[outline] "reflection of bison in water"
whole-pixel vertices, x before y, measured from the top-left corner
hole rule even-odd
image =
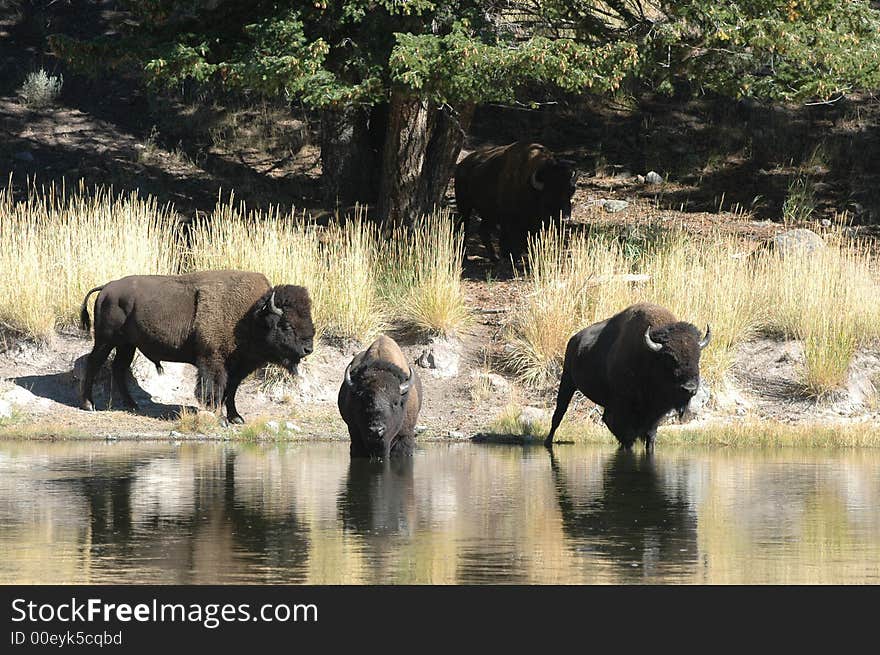
[[[314,331],[311,315],[311,302],[306,288],[289,285],[271,286],[263,274],[237,271],[208,271],[175,276],[147,275],[129,276],[89,290],[81,306],[81,323],[84,331],[90,328],[87,304],[90,294],[100,290],[94,305],[94,347],[88,358],[82,390],[82,409],[93,410],[92,389],[96,373],[114,347],[113,378],[126,404],[134,409],[136,405],[126,386],[126,373],[137,348],[160,369],[161,361],[184,362],[198,367],[202,399],[213,408],[225,402],[228,421],[244,423],[235,406],[235,393],[242,380],[256,369],[270,362],[280,364],[294,373],[300,360],[312,352]]]
[[[509,145],[479,149],[471,153],[458,164],[455,174],[455,192],[457,208],[462,217],[465,236],[471,214],[476,211],[481,217],[479,233],[491,259],[497,259],[491,240],[492,230],[497,227],[501,229],[500,242],[503,256],[520,254],[525,246],[528,233],[537,230],[547,220],[567,219],[571,212],[571,199],[575,189],[572,163],[555,157],[552,152],[540,144],[516,142]]]
[[[382,457],[411,454],[414,446],[415,426],[422,400],[421,380],[409,364],[396,342],[383,334],[371,344],[368,349],[356,355],[345,370],[344,380],[339,391],[338,402],[340,413],[348,428],[351,440],[351,457]]]
[[[344,489],[338,494],[337,505],[340,518],[345,529],[364,536],[379,537],[403,535],[411,536],[415,529],[415,497],[413,471],[413,458],[390,458],[383,461],[354,458],[350,463]],[[387,554],[383,547],[382,554]]]
[[[704,337],[693,324],[678,321],[673,314],[661,306],[644,303],[634,305],[606,320],[593,324],[574,335],[568,342],[555,410],[550,432],[544,444],[549,447],[575,391],[579,390],[588,398],[604,408],[603,421],[624,448],[631,448],[637,438],[644,439],[647,448],[652,449],[659,421],[672,409],[684,412],[699,386],[699,363],[701,350],[709,343],[711,334],[708,325]]]
[[[604,466],[601,491],[596,493],[578,493],[551,450],[551,467],[565,535],[577,550],[597,553],[614,563],[624,577],[671,573],[685,575],[695,569],[697,560],[697,514],[685,496],[686,480],[677,480],[658,467],[652,453],[637,454],[620,448],[608,458]]]

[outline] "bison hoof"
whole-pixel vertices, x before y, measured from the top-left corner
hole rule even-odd
[[[243,417],[239,415],[236,415],[229,418],[229,422],[233,424],[240,425],[245,423],[245,421]]]
[[[87,411],[95,411],[94,406],[92,402],[88,400],[84,400],[81,404],[81,409]]]

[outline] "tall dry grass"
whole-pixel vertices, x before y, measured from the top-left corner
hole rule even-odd
[[[382,285],[384,300],[390,314],[405,326],[419,332],[447,336],[452,335],[468,323],[470,318],[461,283],[461,263],[464,259],[463,240],[448,213],[438,212],[422,217],[411,229],[402,227],[395,229],[383,253]]]
[[[8,330],[39,339],[49,339],[58,328],[74,325],[78,320],[78,311],[86,291],[104,282],[130,274],[164,274],[178,272],[180,252],[176,223],[168,208],[160,207],[154,198],[143,198],[134,193],[118,197],[110,189],[98,189],[90,193],[81,185],[72,193],[54,186],[44,189],[30,188],[26,197],[19,201],[14,200],[11,186],[0,191],[0,239],[4,245],[0,253],[0,324]]]
[[[866,251],[846,245],[841,239],[830,235],[828,247],[821,251],[783,257],[769,250],[745,257],[746,247],[734,237],[719,235],[697,239],[683,233],[670,232],[634,254],[606,236],[571,235],[551,227],[530,242],[528,260],[531,273],[524,279],[528,290],[513,315],[509,330],[512,347],[507,362],[523,382],[536,387],[557,383],[567,339],[581,328],[608,317],[634,302],[647,301],[663,304],[679,317],[701,327],[712,324],[712,344],[702,353],[701,372],[709,382],[721,380],[733,365],[736,345],[759,332],[803,340],[805,351],[804,388],[817,397],[838,387],[844,381],[856,348],[880,338],[880,285],[875,258]]]

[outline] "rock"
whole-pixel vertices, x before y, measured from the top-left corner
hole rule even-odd
[[[418,424],[414,426],[414,430],[416,434],[419,434],[427,430],[427,426],[423,424]]]
[[[10,418],[12,415],[12,404],[6,400],[0,399],[0,419],[6,418]]]
[[[645,183],[651,185],[663,184],[663,177],[654,171],[649,171],[645,176]]]
[[[625,210],[629,205],[629,201],[619,200],[614,200],[610,199],[608,200],[604,200],[601,202],[602,208],[611,213],[616,213]]]
[[[436,338],[432,340],[417,359],[415,363],[421,367],[434,370],[439,377],[452,377],[458,374],[462,347],[460,341]]]
[[[825,218],[820,221],[820,225],[826,228],[830,228],[833,222],[829,219]]]
[[[290,421],[286,421],[285,426],[286,430],[296,432],[302,432],[302,428],[294,423]]]
[[[472,371],[471,376],[475,383],[481,383],[486,382],[493,391],[505,392],[510,390],[511,384],[503,376],[493,373],[487,373],[483,371]]]
[[[644,184],[646,180],[645,176],[641,175],[637,175],[636,178],[637,183],[642,184]]]
[[[461,431],[456,430],[452,430],[448,432],[448,436],[455,439],[464,439],[465,437],[465,433]]]
[[[265,427],[269,430],[273,432],[278,433],[280,429],[280,424],[276,421],[272,420],[266,422]]]
[[[682,423],[690,421],[700,417],[707,409],[712,396],[711,391],[702,380],[696,393],[691,400],[685,413],[681,419]]]
[[[800,228],[790,230],[774,235],[769,242],[769,247],[777,252],[783,257],[795,253],[812,253],[825,247],[825,242],[819,235],[808,229]]]

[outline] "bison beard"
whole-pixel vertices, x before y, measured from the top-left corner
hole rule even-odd
[[[662,418],[673,408],[682,415],[699,386],[699,367],[700,351],[709,343],[711,332],[708,326],[704,337],[693,324],[678,321],[671,312],[661,306],[644,303],[629,307],[613,317],[590,326],[574,335],[568,342],[555,410],[545,445],[550,446],[576,389],[604,409],[603,421],[624,448],[630,449],[637,439],[643,439],[648,450],[653,448],[657,427]]]
[[[100,291],[94,306],[94,347],[88,358],[82,389],[82,409],[94,410],[92,390],[96,373],[114,348],[113,380],[127,407],[138,408],[126,385],[126,373],[137,349],[160,368],[162,360],[194,364],[198,370],[197,397],[214,411],[225,402],[228,422],[244,423],[235,405],[235,394],[240,383],[255,370],[272,361],[295,373],[298,362],[312,352],[314,332],[309,294],[304,287],[288,285],[271,287],[263,274],[237,271],[209,271],[177,276],[129,276],[88,291],[81,307],[81,326],[89,330],[88,297],[96,291]]]
[[[465,236],[471,215],[476,212],[481,218],[479,233],[490,259],[497,260],[491,237],[496,227],[501,229],[500,241],[503,256],[519,255],[526,246],[528,234],[536,231],[549,221],[558,221],[569,218],[571,211],[571,199],[576,187],[573,162],[559,159],[547,148],[537,143],[516,142],[509,145],[479,149],[471,153],[458,164],[455,174],[455,197]]]

